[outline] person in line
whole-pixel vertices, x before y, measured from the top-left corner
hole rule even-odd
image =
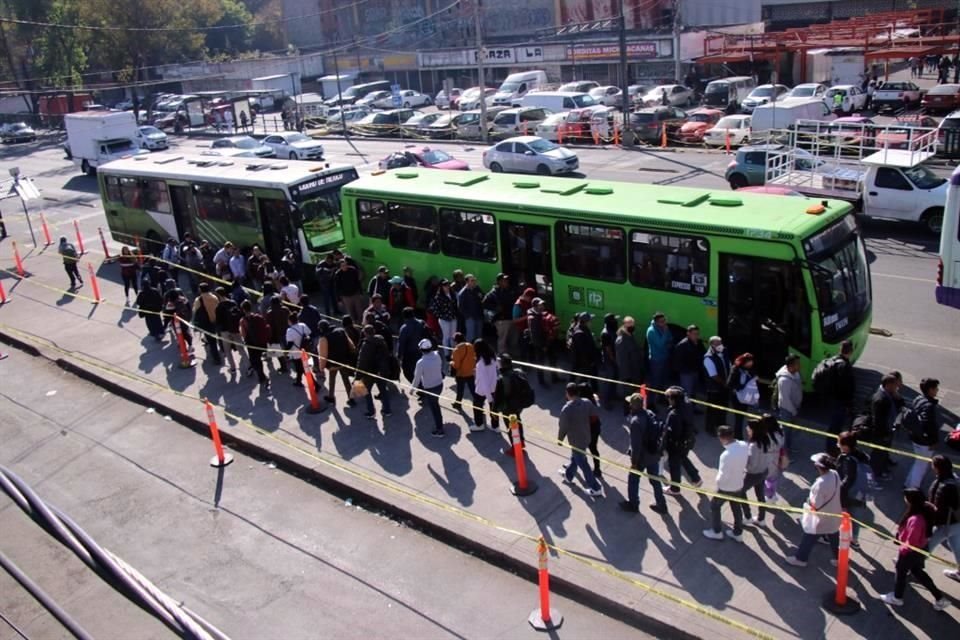
[[[727,425],[722,425],[717,430],[717,436],[724,449],[719,459],[716,491],[718,495],[711,498],[711,510],[712,526],[702,531],[704,536],[713,540],[724,540],[724,535],[738,542],[742,542],[743,515],[741,502],[731,501],[724,497],[743,498],[743,487],[749,455],[749,448],[747,444],[735,438],[733,428]],[[721,512],[723,504],[729,502],[734,518],[733,529],[724,531],[722,527]]]
[[[170,277],[176,282],[176,286],[179,287],[179,271],[176,266],[180,264],[180,251],[175,239],[170,236],[167,240],[161,252],[160,258],[164,265]]]
[[[222,361],[219,348],[220,337],[217,333],[216,318],[216,311],[220,301],[215,294],[210,291],[209,284],[205,281],[198,284],[199,295],[195,298],[192,311],[194,324],[204,334],[202,338],[204,343],[207,355],[206,361],[215,363],[218,367],[222,365]]]
[[[407,308],[416,309],[416,301],[412,290],[405,283],[404,279],[400,276],[392,276],[389,281],[390,286],[385,303],[391,318],[390,328],[394,333],[398,333],[403,322],[403,311]]]
[[[703,360],[703,365],[707,378],[707,385],[706,400],[708,404],[705,416],[705,429],[708,435],[716,435],[719,427],[726,421],[726,408],[729,396],[729,391],[727,384],[730,367],[722,340],[719,336],[712,336],[709,340],[709,346]]]
[[[944,611],[951,602],[936,585],[925,569],[925,555],[916,549],[927,550],[932,525],[936,517],[934,510],[920,490],[915,488],[906,488],[903,493],[906,509],[898,524],[897,539],[901,544],[896,561],[896,567],[894,591],[880,596],[883,602],[892,606],[902,606],[908,575],[912,574],[913,578],[928,590],[934,598],[933,608],[937,611]]]
[[[765,481],[771,469],[777,462],[780,452],[778,444],[768,434],[766,421],[761,419],[747,421],[748,456],[743,491],[744,496],[748,497],[749,490],[753,489],[756,502],[765,503]],[[759,506],[757,517],[752,516],[751,506],[743,503],[743,513],[745,521],[756,526],[763,526],[767,510]]]
[[[456,332],[453,339],[455,345],[451,358],[451,367],[456,383],[456,399],[453,406],[457,409],[461,408],[465,389],[469,390],[472,403],[476,407],[478,403],[478,397],[475,382],[477,359],[475,348],[473,344],[466,341],[464,334],[460,332]],[[469,426],[470,431],[484,431],[484,426],[475,422]]]
[[[833,555],[831,563],[835,565],[839,546],[839,534],[841,519],[838,515],[842,513],[841,494],[841,479],[835,468],[835,462],[827,453],[818,453],[810,457],[819,476],[811,486],[808,497],[803,506],[804,511],[801,519],[802,533],[801,539],[794,554],[786,557],[785,562],[790,565],[800,567],[807,566],[808,559],[819,538],[826,536]]]
[[[378,269],[377,274],[370,279],[367,288],[367,295],[371,298],[376,294],[380,294],[381,298],[388,297],[390,286],[390,271],[385,265],[381,265]]]
[[[280,297],[283,302],[292,305],[296,305],[299,303],[300,295],[300,291],[298,286],[290,281],[286,275],[281,275],[278,279],[278,283],[280,287]]]
[[[457,300],[452,291],[448,280],[442,279],[429,305],[429,309],[439,323],[442,345],[448,349],[441,357],[446,361],[454,345],[454,334],[456,333],[458,316]]]
[[[229,264],[234,245],[230,241],[226,241],[220,249],[213,256],[214,275],[221,280],[229,280],[231,275]]]
[[[527,336],[525,332],[527,325],[527,313],[532,306],[532,302],[536,296],[536,292],[534,288],[527,287],[522,291],[521,295],[517,297],[513,304],[511,311],[511,316],[513,323],[511,330],[511,340],[509,348],[512,352],[527,355],[527,349],[528,345],[524,343]],[[517,348],[523,346],[522,350]]]
[[[345,258],[340,260],[338,269],[333,276],[333,284],[337,299],[341,306],[344,313],[349,315],[357,323],[361,322],[365,303],[359,271],[356,267],[350,265]]]
[[[364,319],[368,315],[372,315],[377,321],[388,327],[390,326],[391,315],[387,307],[383,302],[383,296],[379,293],[374,293],[371,297],[370,306],[367,307],[364,313]]]
[[[866,498],[869,484],[872,480],[872,472],[870,468],[870,459],[867,454],[857,447],[857,435],[849,430],[838,435],[837,442],[840,453],[837,459],[837,470],[841,480],[841,506],[844,511],[850,514],[852,519],[852,530],[851,547],[859,550],[860,513],[866,508]]]
[[[743,435],[743,429],[746,419],[744,412],[756,414],[759,406],[760,397],[757,379],[753,371],[754,363],[753,355],[748,352],[737,356],[729,373],[727,386],[732,392],[731,396],[732,408],[739,412],[734,415],[734,431],[736,439],[741,439]]]
[[[516,415],[519,432],[521,447],[525,449],[525,442],[523,422],[521,416],[522,410],[528,406],[523,403],[523,391],[529,391],[529,383],[523,373],[513,367],[513,360],[509,354],[498,354],[498,377],[494,393],[494,402],[491,408],[505,416]],[[499,431],[499,416],[495,413],[491,413],[491,428]],[[503,452],[506,456],[515,456],[512,442],[508,440],[508,445]],[[506,424],[508,430],[510,425]]]
[[[409,306],[402,310],[403,323],[399,330],[398,339],[398,356],[401,362],[401,368],[404,376],[408,381],[412,382],[414,375],[415,366],[421,355],[418,345],[427,335],[427,331],[423,321],[416,318],[414,309]]]
[[[555,315],[548,310],[543,299],[538,297],[533,299],[526,317],[526,333],[528,337],[529,357],[530,362],[534,364],[556,368],[557,362],[556,348],[555,347],[559,322]],[[543,386],[548,386],[545,369],[537,368],[538,381]],[[551,377],[554,383],[561,381],[557,371],[551,371]]]
[[[118,261],[120,268],[121,276],[123,283],[126,304],[129,305],[130,290],[133,290],[135,296],[139,293],[137,281],[138,281],[139,264],[138,259],[131,251],[130,247],[123,246]]]
[[[69,290],[72,291],[77,288],[76,286],[78,282],[82,287],[83,281],[78,268],[79,255],[73,244],[69,242],[66,237],[60,237],[58,248],[58,253],[62,258],[64,268],[69,278],[70,282]]]
[[[301,350],[310,345],[311,332],[307,325],[301,322],[299,314],[295,311],[288,314],[288,325],[285,335],[286,346],[289,359],[292,363],[295,374],[294,387],[303,387],[302,379],[305,372],[301,355]]]
[[[245,285],[247,269],[246,259],[238,247],[233,246],[228,264],[232,281],[242,286]]]
[[[255,311],[249,300],[245,300],[240,306],[244,316],[240,323],[240,333],[246,346],[248,359],[250,365],[247,373],[247,377],[256,373],[260,384],[265,387],[269,386],[269,381],[264,372],[263,358],[271,333],[269,325],[263,316]]]
[[[268,366],[271,358],[275,357],[278,362],[277,371],[284,374],[287,370],[287,352],[284,347],[286,340],[286,332],[289,325],[289,318],[290,312],[283,304],[279,296],[275,294],[270,300],[269,309],[266,314],[266,319],[271,328],[271,337],[268,345],[267,362]]]
[[[626,316],[617,332],[614,347],[618,370],[618,379],[620,383],[620,395],[626,398],[634,392],[643,381],[643,354],[635,336],[635,319],[631,316]],[[629,401],[624,400],[624,414],[629,415]]]
[[[326,255],[322,261],[318,262],[315,268],[315,280],[319,295],[320,308],[325,316],[331,317],[335,315],[337,311],[337,306],[336,295],[333,282],[334,275],[339,268],[335,260],[332,252]]]
[[[164,316],[170,328],[174,330],[173,319],[177,317],[176,329],[182,336],[190,355],[194,353],[192,332],[189,326],[193,319],[192,308],[187,298],[179,287],[172,286],[164,295]],[[176,340],[175,331],[173,340]]]
[[[498,378],[498,368],[494,351],[488,342],[482,338],[477,338],[473,344],[476,357],[475,380],[475,387],[476,393],[473,398],[474,410],[474,424],[479,427],[483,427],[485,422],[484,417],[484,406],[486,402],[491,414],[490,430],[498,430],[494,415],[495,395]]]
[[[594,476],[598,479],[602,479],[602,473],[600,465],[600,457],[598,446],[602,427],[602,423],[599,413],[590,417],[590,440],[588,448],[592,456]],[[600,404],[599,399],[588,383],[582,382],[578,384],[580,398],[586,399],[594,404],[599,410]]]
[[[462,269],[453,269],[451,276],[451,291],[456,297],[462,289],[466,286],[466,278]]]
[[[472,343],[482,337],[484,310],[483,306],[484,296],[478,285],[476,277],[472,274],[467,274],[465,278],[465,285],[457,294],[458,309],[464,320],[465,332],[465,337],[467,341]]]
[[[672,333],[669,328],[666,315],[660,312],[654,314],[646,333],[648,364],[648,386],[659,391],[665,390],[668,384],[669,369],[674,345]]]
[[[679,386],[671,386],[665,393],[668,407],[664,422],[666,433],[665,447],[668,458],[668,466],[671,481],[679,484],[682,480],[682,472],[685,471],[692,485],[698,488],[702,486],[702,480],[698,470],[689,459],[689,454],[694,449],[696,438],[696,431],[689,405],[686,400],[685,390]],[[671,495],[676,496],[681,494],[680,486],[672,485],[665,490]]]
[[[600,353],[590,327],[593,315],[588,312],[581,312],[575,316],[576,324],[571,336],[569,344],[572,363],[571,381],[587,381],[595,390],[595,381],[589,377],[585,378],[575,374],[581,374],[587,376],[597,376],[600,359]]]
[[[929,488],[928,499],[934,506],[936,513],[933,522],[933,533],[929,541],[929,549],[934,552],[941,543],[948,542],[957,566],[960,566],[960,486],[953,470],[951,459],[939,454],[932,457],[931,464],[935,477]],[[960,583],[960,570],[954,568],[943,570],[943,575]]]
[[[940,428],[940,423],[938,417],[938,404],[939,380],[932,378],[924,378],[920,383],[921,394],[913,400],[910,410],[914,415],[915,424],[912,433],[907,434],[911,440],[914,453],[923,458],[914,461],[905,483],[909,487],[921,487],[929,466],[928,460],[932,454],[932,449],[938,443]]]
[[[558,442],[562,443],[566,439],[571,447],[569,463],[560,467],[559,471],[565,483],[572,484],[578,469],[582,472],[584,486],[590,496],[599,497],[603,495],[602,487],[592,472],[585,452],[590,442],[590,417],[596,414],[596,408],[593,403],[579,396],[579,387],[574,381],[566,384],[565,395],[566,401],[560,413],[559,422]]]
[[[373,390],[376,385],[381,403],[381,413],[384,418],[392,416],[391,406],[390,387],[383,375],[390,353],[386,342],[382,336],[377,335],[375,327],[371,324],[365,324],[362,329],[363,337],[359,347],[357,365],[357,378],[362,381],[368,391],[365,397],[366,405],[365,418],[372,420],[376,419]]]
[[[692,324],[687,327],[686,336],[674,348],[672,356],[672,367],[677,376],[679,386],[683,388],[688,398],[695,399],[703,372],[703,361],[706,351],[701,341],[699,326]]]
[[[239,352],[240,364],[245,371],[250,369],[250,362],[244,349],[240,326],[244,315],[239,304],[231,298],[224,287],[218,287],[215,291],[218,298],[218,302],[215,313],[217,331],[221,339],[221,351],[228,364],[230,373],[235,373],[237,369],[233,354],[234,350]]]
[[[434,423],[434,428],[431,433],[432,437],[441,438],[445,436],[439,398],[443,390],[443,364],[441,356],[437,352],[432,341],[425,338],[419,341],[418,347],[422,354],[415,366],[414,376],[411,383],[414,388],[422,388],[425,393],[422,394],[424,404],[431,413]]]
[[[165,333],[164,322],[161,313],[163,309],[163,298],[160,292],[150,281],[145,278],[134,304],[138,309],[138,316],[144,319],[149,334],[158,342],[163,342]]]
[[[619,380],[619,370],[616,355],[615,345],[617,334],[619,330],[618,322],[619,318],[615,314],[609,313],[604,316],[603,327],[600,336],[600,360],[602,377],[612,380]],[[602,384],[603,394],[603,405],[607,410],[612,409],[619,385],[613,381]]]
[[[639,512],[639,489],[640,475],[636,471],[646,473],[654,493],[654,504],[650,505],[651,510],[662,515],[667,514],[667,507],[661,482],[657,479],[660,475],[660,461],[662,454],[660,447],[663,440],[661,433],[665,427],[647,407],[644,399],[639,393],[633,393],[627,399],[630,410],[628,425],[630,437],[630,447],[628,452],[631,462],[631,472],[627,480],[628,495],[627,500],[620,502],[620,509],[633,513]]]
[[[841,344],[840,353],[826,360],[816,368],[823,369],[822,380],[814,372],[813,385],[830,409],[829,430],[833,436],[827,439],[826,446],[828,451],[835,446],[835,436],[846,429],[852,419],[856,386],[854,377],[853,366],[850,360],[854,350],[853,342],[845,339]]]
[[[789,458],[784,445],[786,436],[782,426],[773,414],[764,413],[761,418],[765,425],[766,430],[771,442],[771,447],[775,448],[779,453],[774,463],[768,470],[767,478],[764,483],[765,487],[765,502],[775,502],[779,500],[778,493],[779,483],[789,462]]]
[[[898,383],[896,377],[890,374],[885,374],[881,380],[880,388],[874,393],[869,402],[868,408],[869,422],[869,442],[887,447],[891,446],[895,427],[895,422],[899,413],[897,406],[896,394]],[[891,477],[890,469],[891,461],[889,453],[880,449],[875,449],[870,457],[875,477],[880,480],[885,480]]]
[[[507,353],[513,324],[512,314],[513,304],[515,298],[509,276],[503,272],[496,276],[496,283],[483,299],[483,307],[486,317],[494,324],[497,334],[497,354]]]
[[[324,399],[333,406],[336,402],[335,398],[336,380],[339,374],[348,399],[346,403],[348,407],[353,407],[357,403],[351,396],[351,381],[352,365],[355,361],[357,349],[354,343],[342,325],[332,328],[328,321],[324,320],[319,323],[318,329],[319,337],[318,349],[322,371],[328,372],[328,395]]]
[[[776,383],[773,403],[777,413],[777,418],[782,422],[794,422],[799,412],[803,398],[803,389],[801,376],[799,371],[800,367],[800,357],[796,354],[791,354],[786,357],[784,364],[775,374]],[[785,430],[786,439],[784,445],[788,451],[792,451],[792,445],[794,429],[788,426]]]

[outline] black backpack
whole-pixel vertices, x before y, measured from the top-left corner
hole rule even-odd
[[[832,356],[821,361],[813,371],[811,379],[815,393],[822,397],[830,395],[835,386],[839,370],[845,363],[844,359],[840,356]]]
[[[923,397],[921,396],[914,399],[912,403],[908,404],[902,409],[900,417],[902,427],[907,433],[911,439],[916,440],[922,439],[924,434],[924,425],[920,417],[919,404],[923,401]]]
[[[517,409],[523,409],[535,405],[535,393],[524,373],[517,371],[512,371],[510,375],[510,404]]]

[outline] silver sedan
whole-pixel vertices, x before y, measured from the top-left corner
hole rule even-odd
[[[483,151],[483,165],[493,172],[510,172],[533,173],[544,175],[571,173],[578,169],[579,163],[577,155],[568,149],[537,136],[518,136],[503,141]]]

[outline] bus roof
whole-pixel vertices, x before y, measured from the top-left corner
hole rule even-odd
[[[466,173],[452,176],[450,171],[424,169],[400,169],[364,176],[344,187],[342,194],[356,197],[367,195],[418,199],[433,198],[439,201],[459,201],[461,205],[496,210],[552,213],[559,212],[598,222],[618,221],[624,224],[657,223],[678,229],[750,237],[804,238],[851,211],[853,206],[844,201],[830,200],[824,213],[806,213],[817,204],[806,199],[786,197],[776,199],[764,194],[740,193],[717,189],[665,186],[597,180],[484,173]]]
[[[98,167],[98,172],[108,175],[133,176],[158,179],[209,180],[224,184],[247,185],[253,183],[257,186],[268,188],[286,187],[297,184],[309,178],[354,168],[349,165],[332,165],[328,163],[251,158],[196,155],[185,155],[174,153],[153,153],[148,155],[121,158]]]

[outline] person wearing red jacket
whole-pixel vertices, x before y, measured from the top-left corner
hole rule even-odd
[[[389,279],[390,286],[385,303],[390,314],[391,328],[395,334],[399,331],[403,309],[408,307],[415,308],[416,304],[415,294],[413,290],[405,284],[404,279],[400,276],[394,276]]]
[[[912,574],[915,580],[928,589],[935,599],[934,610],[941,611],[947,608],[950,602],[936,586],[925,570],[925,555],[915,549],[926,550],[932,527],[935,509],[926,500],[922,491],[915,488],[906,488],[903,493],[907,509],[900,520],[896,538],[901,544],[896,562],[896,575],[894,591],[880,597],[885,604],[902,607],[908,574]]]

